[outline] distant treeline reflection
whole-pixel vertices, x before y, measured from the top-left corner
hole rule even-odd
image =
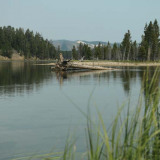
[[[139,81],[138,83],[146,83],[142,81],[145,72],[148,76],[150,80],[154,76],[153,75],[155,70],[155,67],[123,67],[116,71],[91,71],[71,72],[51,72],[50,68],[49,66],[45,66],[33,65],[32,63],[22,62],[3,62],[5,63],[0,63],[0,95],[7,94],[21,93],[34,91],[32,90],[37,89],[39,89],[42,85],[43,87],[44,82],[50,82],[50,85],[55,82],[58,81],[60,86],[63,87],[64,84],[65,86],[65,82],[70,82],[70,83],[74,82],[77,85],[93,83],[93,85],[96,84],[104,85],[112,81],[112,83],[120,83],[123,87],[126,94],[128,94],[131,88],[131,86]],[[159,84],[159,76],[157,79],[157,83],[155,83],[152,87],[156,88]],[[151,81],[149,80],[148,80],[149,83]],[[145,85],[147,84],[142,84]]]
[[[0,94],[11,93],[19,92],[20,93],[26,91],[31,91],[35,88],[39,88],[40,85],[39,84],[44,82],[45,81],[50,79],[51,75],[49,74],[48,73],[48,67],[44,66],[43,67],[31,64],[32,63],[22,62],[2,62],[4,63],[0,63]]]
[[[148,76],[148,83],[150,83],[152,77],[156,68],[157,67],[121,67],[119,70],[115,71],[88,71],[82,72],[84,71],[78,72],[56,72],[56,76],[61,86],[62,86],[65,81],[69,81],[73,79],[79,80],[80,83],[86,82],[85,83],[93,81],[98,82],[99,84],[106,83],[110,83],[108,82],[113,81],[116,83],[117,80],[120,80],[125,92],[128,94],[130,90],[132,84],[135,84],[138,80],[140,83],[144,83],[141,85],[146,85],[143,79],[144,76]],[[159,84],[159,78],[157,78],[157,83],[153,84],[156,86],[151,86],[156,88]]]

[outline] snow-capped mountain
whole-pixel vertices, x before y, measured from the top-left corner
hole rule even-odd
[[[88,44],[91,48],[94,48],[94,46],[99,44],[100,43],[106,45],[107,43],[108,42],[96,41],[85,41],[79,40],[75,41],[65,40],[56,40],[52,41],[52,42],[55,47],[61,46],[60,47],[60,49],[63,51],[71,51],[74,45],[76,48],[78,47],[80,43],[84,44]]]
[[[77,41],[76,43],[80,44],[80,43],[84,44],[88,44],[89,47],[94,48],[94,44],[89,43],[91,42],[83,41]],[[97,45],[97,44],[96,43],[96,45]]]

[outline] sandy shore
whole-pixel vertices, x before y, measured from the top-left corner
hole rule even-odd
[[[105,61],[107,62],[103,61],[100,61],[96,62],[77,62],[83,65],[84,64],[89,65],[104,66],[160,66],[160,63],[156,62],[136,62],[138,63],[132,62],[113,62]]]
[[[160,66],[160,61],[159,63],[157,62],[120,62],[104,61],[100,61],[94,62],[90,61],[92,62],[87,61],[81,62],[75,61],[77,62],[73,62],[73,63],[81,65],[97,66],[138,66],[136,67],[141,66]],[[38,65],[48,65],[52,66],[56,64],[54,63],[49,63],[47,64],[35,64]]]

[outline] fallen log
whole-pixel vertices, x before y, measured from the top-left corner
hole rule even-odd
[[[93,66],[85,65],[73,64],[75,63],[69,65],[70,69],[71,68],[83,69],[96,70],[108,70],[109,68],[102,67],[98,66]]]
[[[71,60],[64,60],[63,56],[60,52],[60,57],[58,61],[53,68],[52,66],[51,68],[52,70],[59,71],[75,70],[115,70],[112,68],[106,68],[101,66],[97,66],[83,65],[77,63],[73,63],[69,61]]]
[[[92,66],[86,65],[82,65],[71,63],[68,64],[64,66],[65,65],[56,65],[53,67],[51,67],[52,70],[56,70],[57,72],[57,70],[61,71],[74,70],[114,70],[114,68],[107,68],[99,66]]]

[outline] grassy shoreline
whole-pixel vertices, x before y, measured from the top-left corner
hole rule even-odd
[[[73,63],[81,65],[96,66],[102,66],[106,67],[104,66],[108,67],[106,66],[110,67],[113,66],[115,67],[118,66],[116,67],[120,66],[118,67],[123,66],[121,67],[126,66],[133,66],[137,67],[142,66],[160,66],[160,62],[129,62],[123,61],[125,62],[108,61],[92,61],[86,60],[88,61],[79,62],[81,61],[72,61]],[[47,65],[51,66],[56,64],[54,63],[49,63],[43,64],[43,63],[41,64],[37,64],[40,65]]]
[[[143,62],[137,61],[116,61],[100,60],[96,61],[90,60],[79,61],[73,60],[72,62],[76,63],[77,64],[82,65],[99,66],[133,66],[137,67],[142,66],[160,66],[160,62],[148,61]],[[46,59],[43,60],[31,58],[30,59],[26,59],[22,58],[22,59],[18,57],[16,60],[16,58],[12,59],[6,58],[1,58],[0,56],[0,62],[9,61],[15,62],[16,61],[22,61],[20,62],[31,61],[39,62],[43,61],[47,62],[56,61],[55,59],[50,59],[46,60]],[[55,63],[46,63],[44,64],[40,64],[43,65],[55,65]]]
[[[89,61],[79,62],[77,61],[76,63],[80,64],[84,65],[82,64],[89,65],[104,66],[138,66],[136,67],[141,66],[160,66],[160,62],[141,62],[129,61],[131,62],[123,61],[118,62],[116,61]]]

